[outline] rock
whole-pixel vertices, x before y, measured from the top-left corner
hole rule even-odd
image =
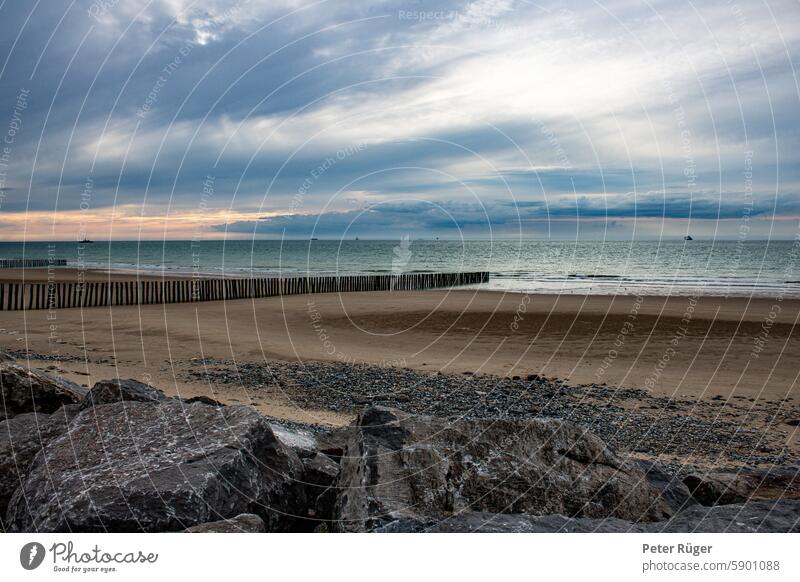
[[[691,473],[684,478],[684,482],[692,495],[698,503],[707,506],[722,504],[733,504],[745,502],[748,496],[748,490],[744,482],[739,480],[735,474],[726,474],[722,473],[712,474],[705,474]]]
[[[744,469],[734,472],[712,472],[703,474],[695,473],[685,476],[684,481],[694,498],[700,503],[707,506],[740,503],[749,500],[800,499],[800,467],[786,467],[784,468],[756,469]]]
[[[302,459],[303,465],[302,481],[304,485],[308,502],[308,517],[318,521],[334,521],[335,515],[336,495],[337,491],[335,485],[340,472],[340,465],[323,453],[318,453],[314,456]]]
[[[15,358],[8,353],[7,351],[0,349],[0,362],[15,362]]]
[[[339,464],[348,444],[352,439],[357,438],[358,432],[357,427],[351,425],[338,428],[319,435],[317,435],[318,448],[319,452],[323,453]]]
[[[225,404],[218,401],[207,396],[203,395],[199,395],[184,399],[183,398],[183,402],[190,404],[196,402],[206,404],[211,406],[220,407],[225,406]]]
[[[264,519],[268,532],[292,529],[296,516],[305,506],[302,489],[295,486],[303,468],[297,456],[276,438],[267,421],[251,408],[242,406],[213,407],[198,403],[187,405],[174,399],[161,402],[122,402],[97,406],[83,411],[72,421],[67,432],[56,439],[33,461],[22,487],[16,491],[9,504],[7,526],[16,531],[61,532],[134,532],[181,531],[190,526],[234,517],[242,513],[256,513]]]
[[[113,379],[98,381],[87,394],[80,408],[84,409],[103,404],[109,404],[124,401],[159,402],[167,399],[164,393],[159,389],[133,379]]]
[[[653,532],[730,533],[800,533],[800,500],[783,500],[781,501],[756,501],[743,504],[721,505],[711,507],[695,506],[680,513],[662,525],[657,523],[645,525],[646,531]]]
[[[269,423],[276,437],[286,446],[291,449],[301,458],[309,458],[317,454],[318,445],[317,440],[311,432],[300,429],[289,429],[282,425],[275,423]]]
[[[639,467],[644,473],[649,483],[659,491],[662,498],[675,513],[687,507],[699,503],[693,497],[688,487],[679,477],[669,474],[655,462],[644,460],[635,461]]]
[[[732,505],[709,507],[696,505],[663,522],[635,523],[614,518],[597,519],[569,518],[562,515],[534,516],[522,514],[498,514],[479,512],[471,512],[458,515],[415,531],[459,533],[478,532],[531,533],[626,533],[773,533],[800,533],[800,500],[763,501]],[[380,531],[401,531],[401,524],[389,524]]]
[[[452,517],[420,531],[439,533],[472,533],[476,532],[485,533],[619,533],[640,531],[640,524],[614,518],[597,519],[583,518],[571,518],[561,515],[534,516],[522,514],[501,514],[481,512],[471,512]]]
[[[794,418],[792,419],[786,420],[785,422],[787,425],[795,427],[800,426],[800,418]]]
[[[321,442],[313,432],[296,427],[290,428],[281,424],[271,423],[273,431],[280,441],[298,455],[304,465],[301,480],[308,500],[307,517],[314,522],[333,521],[336,495],[335,483],[340,472],[339,461],[344,445],[338,434],[341,429],[321,434]],[[332,444],[339,437],[339,444]],[[331,452],[331,456],[320,450]]]
[[[334,484],[340,472],[340,465],[323,453],[317,453],[314,457],[302,459],[304,467],[304,475],[308,482],[328,487]]]
[[[0,420],[11,418],[18,414],[34,412],[49,414],[54,412],[66,404],[79,403],[88,391],[84,388],[65,379],[56,377],[9,362],[1,362],[0,367],[0,389],[2,406],[0,410]]]
[[[0,423],[0,515],[4,515],[13,492],[20,486],[20,474],[24,474],[25,470],[32,459],[42,446],[40,439],[40,431],[47,423],[49,415],[37,413],[23,413]]]
[[[265,525],[263,519],[257,515],[244,513],[237,516],[231,519],[212,522],[193,526],[183,530],[187,533],[265,533]]]
[[[753,490],[750,494],[750,499],[763,500],[800,499],[800,466],[791,466],[787,467],[776,467],[745,472],[744,476],[749,482]]]
[[[342,457],[337,504],[338,528],[344,531],[372,531],[398,520],[421,524],[436,523],[465,510],[497,513],[562,514],[572,517],[616,517],[633,521],[662,519],[673,513],[637,466],[618,457],[598,438],[574,424],[554,419],[536,419],[529,421],[490,420],[460,420],[452,422],[439,418],[411,416],[396,410],[376,406],[361,413]]]
[[[10,499],[21,483],[28,466],[38,452],[52,440],[64,432],[69,422],[77,413],[78,405],[67,405],[51,415],[36,413],[24,413],[7,420],[0,422],[0,516],[4,516]]]

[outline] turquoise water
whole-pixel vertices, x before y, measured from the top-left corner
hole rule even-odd
[[[492,277],[486,288],[522,292],[589,293],[594,294],[692,294],[800,297],[800,241],[786,241],[557,242],[525,241],[443,241],[407,240],[231,241],[115,241],[81,245],[73,242],[0,243],[0,258],[65,258],[71,266],[134,272],[174,272],[232,276],[317,273],[389,273],[439,271],[489,271]]]

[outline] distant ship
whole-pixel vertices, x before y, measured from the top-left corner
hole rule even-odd
[[[78,242],[81,244],[90,244],[95,242],[85,237],[83,239]]]
[[[685,241],[690,241],[695,240],[690,235],[686,235],[684,238]]]

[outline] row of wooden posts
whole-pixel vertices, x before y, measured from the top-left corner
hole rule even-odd
[[[5,283],[0,286],[0,309],[5,311],[122,305],[153,304],[195,302],[252,298],[311,293],[418,290],[459,286],[483,283],[489,280],[488,272],[467,272],[463,273],[427,273],[388,275],[319,276],[234,279],[184,279],[141,281],[114,281],[71,283]]]
[[[36,268],[54,266],[66,266],[67,262],[66,259],[0,259],[0,268]]]

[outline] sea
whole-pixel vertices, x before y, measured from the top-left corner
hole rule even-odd
[[[453,240],[404,238],[391,240],[262,240],[61,242],[0,242],[0,258],[67,259],[68,266],[136,273],[174,273],[234,277],[317,274],[383,274],[421,272],[490,271],[490,280],[482,288],[525,293],[663,295],[714,295],[725,296],[800,297],[800,241],[742,241],[696,240],[616,242],[603,241]]]

